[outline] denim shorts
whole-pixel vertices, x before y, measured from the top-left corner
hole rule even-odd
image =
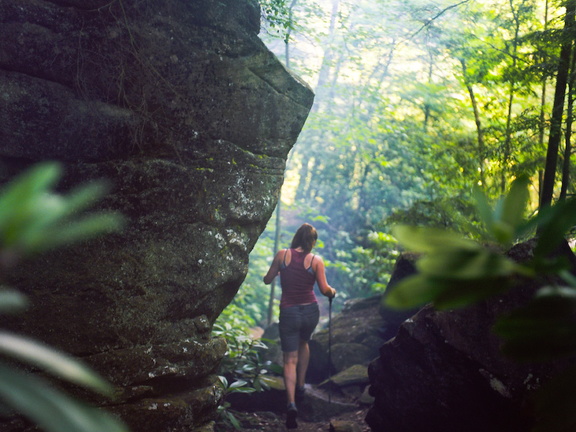
[[[300,340],[309,341],[314,330],[318,324],[320,315],[318,303],[313,303],[306,305],[300,305],[283,308],[280,309],[279,325],[279,329],[282,351],[289,352],[298,351]]]

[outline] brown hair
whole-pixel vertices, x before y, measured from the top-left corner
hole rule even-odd
[[[316,229],[311,225],[305,222],[297,231],[292,239],[291,248],[296,248],[301,247],[307,254],[311,251],[318,237]]]

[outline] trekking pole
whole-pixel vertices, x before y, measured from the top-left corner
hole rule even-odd
[[[331,378],[331,332],[332,310],[332,303],[333,297],[329,297],[329,325],[328,348],[328,358],[329,384],[328,392],[329,404],[331,404],[332,387]]]

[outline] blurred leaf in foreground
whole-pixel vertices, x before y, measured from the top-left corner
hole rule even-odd
[[[118,230],[122,224],[122,217],[114,212],[106,211],[88,214],[81,214],[104,195],[106,189],[99,183],[83,186],[65,196],[59,195],[52,190],[63,172],[59,163],[42,163],[23,173],[0,190],[0,267],[7,267],[17,264],[18,260],[32,254]],[[49,432],[127,432],[127,427],[112,415],[76,400],[53,388],[44,379],[24,373],[11,365],[0,363],[0,408],[6,408],[5,404],[23,414]],[[13,333],[0,331],[0,356],[38,368],[58,378],[89,389],[106,396],[112,396],[114,387],[81,362],[48,346]],[[23,311],[28,303],[24,295],[3,286],[0,292],[0,313],[14,313]]]

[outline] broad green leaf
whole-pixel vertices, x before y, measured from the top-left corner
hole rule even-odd
[[[495,220],[492,227],[491,234],[494,239],[501,245],[508,246],[513,242],[515,235],[516,231],[515,227],[510,225],[506,223],[501,220]]]
[[[239,422],[233,414],[229,412],[227,412],[227,416],[229,420],[233,426],[236,430],[242,430],[241,424]]]
[[[40,343],[21,336],[6,332],[0,332],[0,353],[11,357],[40,368],[58,377],[108,396],[113,395],[113,387],[87,366],[75,359],[54,349]]]
[[[127,427],[114,417],[98,409],[90,407],[71,398],[49,387],[43,380],[20,372],[13,368],[0,363],[0,398],[13,408],[22,413],[45,430],[51,432],[127,432]]]
[[[492,207],[491,207],[487,198],[481,188],[475,185],[473,189],[473,196],[476,202],[476,205],[480,218],[489,231],[491,232],[494,221],[494,215]]]
[[[484,222],[489,232],[496,241],[503,245],[508,245],[514,240],[518,233],[519,228],[523,223],[527,205],[529,201],[529,190],[528,192],[529,178],[523,175],[517,178],[512,184],[508,194],[496,202],[494,208],[492,209],[485,194],[477,187],[475,187],[473,194],[477,204],[477,208],[482,221]]]
[[[416,266],[421,273],[431,278],[454,279],[484,279],[512,275],[516,269],[517,265],[512,261],[502,255],[494,253],[484,249],[476,250],[451,250],[425,256],[417,262]]]
[[[91,206],[104,197],[108,190],[106,183],[101,181],[98,181],[80,186],[66,195],[66,217],[87,208]]]
[[[267,369],[271,372],[280,375],[284,374],[283,373],[283,367],[280,365],[276,363],[273,363],[269,365],[268,364]]]
[[[480,245],[457,234],[449,231],[434,228],[422,227],[415,227],[400,225],[392,228],[392,233],[399,241],[403,246],[412,251],[422,253],[426,253],[442,251],[454,249],[473,250],[479,249]]]
[[[422,275],[418,274],[403,279],[387,291],[383,298],[385,305],[397,309],[408,309],[424,305],[431,302],[442,292],[450,286],[439,282],[434,282]]]
[[[230,393],[241,393],[245,394],[252,393],[259,391],[257,388],[251,387],[238,387],[234,388],[231,388],[229,389]]]
[[[109,212],[92,214],[68,223],[37,232],[35,236],[30,236],[24,246],[27,250],[37,252],[77,242],[91,238],[104,233],[111,233],[119,230],[123,224],[123,218],[117,213]]]
[[[567,231],[576,225],[576,200],[561,202],[550,208],[545,209],[542,215],[539,219],[540,222],[538,230],[538,242],[534,252],[535,257],[548,257],[560,244],[564,240]]]
[[[13,251],[19,255],[37,252],[93,237],[99,234],[117,231],[122,223],[122,217],[112,212],[103,212],[83,217],[75,220],[73,216],[93,203],[103,195],[105,188],[102,183],[94,183],[79,188],[66,196],[61,196],[50,191],[61,175],[61,165],[54,163],[38,164],[14,180],[0,194],[0,236],[4,249]]]
[[[9,289],[4,287],[0,287],[0,313],[12,313],[19,312],[27,307],[28,303],[26,296],[15,290]]]
[[[219,375],[218,378],[220,382],[224,389],[227,389],[228,387],[228,381],[225,376]]]
[[[501,220],[509,226],[512,227],[518,227],[523,221],[529,199],[529,192],[528,187],[530,182],[528,176],[522,175],[514,180],[508,193],[503,200]]]
[[[55,185],[61,175],[62,169],[60,164],[56,163],[41,163],[31,168],[18,176],[9,183],[3,187],[0,193],[0,231],[5,233],[11,230],[10,226],[17,226],[20,220],[27,219],[30,212],[38,198],[45,194],[48,189]]]
[[[237,380],[231,384],[229,388],[231,388],[232,389],[246,386],[248,383],[247,381],[241,380]]]
[[[576,277],[566,269],[564,269],[558,272],[559,276],[573,288],[576,288]]]
[[[263,375],[259,377],[259,379],[266,388],[269,388],[276,385],[277,381],[274,377],[266,376],[267,375]]]

